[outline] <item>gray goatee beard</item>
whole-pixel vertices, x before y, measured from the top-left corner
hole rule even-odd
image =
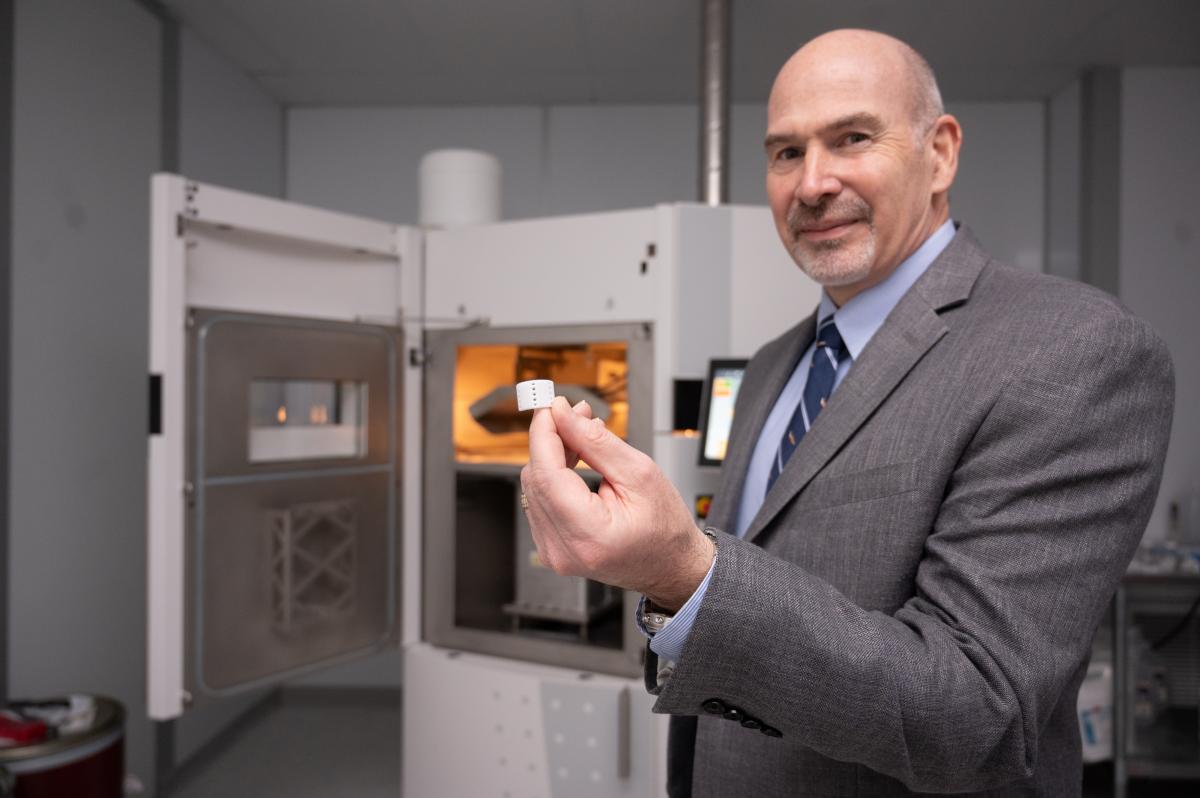
[[[797,203],[789,211],[787,218],[788,229],[793,237],[791,252],[793,259],[808,276],[823,286],[840,286],[855,283],[869,276],[875,255],[875,241],[872,209],[861,199],[853,198],[812,207]],[[859,220],[868,224],[870,234],[864,242],[848,242],[841,239],[814,242],[804,241],[800,232],[802,228],[828,219]]]

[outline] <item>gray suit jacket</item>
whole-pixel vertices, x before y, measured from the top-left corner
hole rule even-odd
[[[1150,328],[1101,291],[994,263],[965,227],[898,304],[852,367],[766,497],[744,540],[719,533],[716,568],[679,663],[661,691],[654,711],[699,717],[693,775],[696,796],[891,796],[927,792],[998,796],[1072,796],[1080,793],[1081,766],[1076,701],[1095,630],[1143,532],[1157,492],[1172,417],[1173,375],[1166,347]],[[747,465],[766,415],[815,331],[812,317],[763,348],[750,363],[739,395],[729,452],[709,519],[716,529],[733,529]]]

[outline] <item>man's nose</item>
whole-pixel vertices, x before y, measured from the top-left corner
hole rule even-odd
[[[814,147],[805,154],[795,194],[798,200],[808,206],[817,206],[828,197],[837,195],[843,189],[840,181],[833,172],[829,155]]]

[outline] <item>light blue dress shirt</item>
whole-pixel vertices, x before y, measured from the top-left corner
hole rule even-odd
[[[954,221],[949,220],[940,227],[884,281],[858,294],[838,309],[823,290],[817,313],[818,326],[832,315],[851,356],[839,363],[834,386],[835,391],[870,340],[899,301],[955,236]],[[815,348],[815,339],[800,359],[767,418],[757,442],[748,467],[738,512],[735,533],[739,538],[743,536],[764,502],[770,470],[780,440],[803,393]],[[715,567],[715,560],[701,584],[666,627],[651,639],[650,648],[662,659],[678,662]]]

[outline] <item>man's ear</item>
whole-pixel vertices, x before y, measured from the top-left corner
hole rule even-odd
[[[933,160],[932,193],[936,195],[947,192],[955,179],[958,163],[958,157],[962,142],[962,129],[955,117],[948,114],[944,114],[935,121],[931,145]]]

